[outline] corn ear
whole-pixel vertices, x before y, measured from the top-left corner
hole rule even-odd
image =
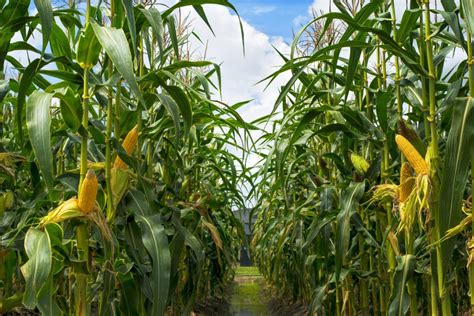
[[[389,240],[392,248],[395,254],[395,255],[400,256],[400,250],[398,244],[398,239],[394,233],[392,232],[394,231],[390,231],[387,237]]]
[[[89,169],[83,182],[79,194],[78,201],[78,205],[81,211],[85,214],[91,212],[94,208],[96,204],[96,199],[98,188],[98,182],[95,173],[92,169]]]
[[[111,168],[111,183],[113,208],[115,209],[118,205],[126,191],[128,187],[129,181],[129,176],[128,171],[120,168]],[[112,220],[112,218],[107,218],[108,221]]]
[[[421,156],[425,156],[427,149],[425,144],[419,136],[417,132],[413,129],[413,127],[404,120],[400,119],[397,124],[398,130],[398,134],[399,134],[406,138],[416,149],[420,154]]]
[[[414,180],[412,172],[408,163],[405,162],[402,166],[400,173],[399,199],[399,203],[404,203],[409,197],[411,193],[413,190],[414,184]]]
[[[400,135],[396,135],[395,140],[400,150],[406,158],[417,174],[428,174],[429,172],[428,164],[415,148],[404,136]]]
[[[138,133],[138,125],[135,125],[135,127],[131,129],[127,135],[126,136],[122,144],[122,146],[128,155],[132,154],[137,144],[139,131]],[[124,169],[128,168],[127,164],[117,155],[113,167],[119,169]]]
[[[362,175],[364,175],[368,170],[370,166],[368,162],[363,157],[353,153],[351,153],[350,158],[353,165],[357,172],[358,173]]]
[[[59,223],[71,219],[82,217],[84,215],[81,211],[78,205],[78,201],[76,198],[72,198],[62,203],[56,208],[48,213],[46,216],[42,217],[39,224],[42,226],[52,223]]]

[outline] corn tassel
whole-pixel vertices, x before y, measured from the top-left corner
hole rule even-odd
[[[401,135],[396,135],[395,140],[400,150],[404,155],[410,164],[417,174],[429,174],[429,168],[427,163],[423,157],[419,153],[415,148],[406,138]]]
[[[132,154],[137,144],[138,138],[138,125],[137,125],[133,128],[132,128],[126,136],[122,144],[122,146],[128,155]],[[122,169],[127,169],[128,167],[126,163],[117,155],[117,156],[114,163],[113,168]]]
[[[92,169],[89,169],[83,182],[81,189],[79,193],[78,201],[78,205],[81,211],[85,214],[91,212],[94,208],[96,204],[96,199],[98,188],[98,182],[95,173]]]

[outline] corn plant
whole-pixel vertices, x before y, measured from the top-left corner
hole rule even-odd
[[[237,111],[242,104],[230,106],[213,99],[221,86],[219,65],[185,54],[187,45],[195,34],[180,21],[178,11],[188,5],[211,27],[203,7],[207,2],[236,10],[228,1],[182,1],[164,10],[146,2],[116,1],[92,3],[70,0],[65,7],[54,7],[51,1],[0,1],[0,109],[1,113],[0,144],[0,214],[1,218],[0,269],[0,314],[15,310],[36,310],[45,315],[75,314],[174,315],[189,314],[197,301],[222,294],[232,276],[244,235],[242,225],[234,215],[233,210],[245,207],[245,199],[238,188],[247,176],[244,157],[230,153],[229,148],[239,148],[233,152],[245,152],[248,145],[249,125],[242,120]],[[29,45],[29,39],[41,33],[42,48]],[[33,56],[27,63],[16,59],[14,51]],[[32,16],[28,9],[33,3],[38,13]],[[21,41],[13,41],[15,33],[21,37]]]
[[[435,1],[407,1],[402,16],[396,17],[395,1],[373,0],[352,4],[346,1],[332,1],[336,11],[316,16],[296,34],[289,57],[285,57],[282,67],[266,79],[270,81],[288,71],[291,77],[276,101],[271,119],[273,128],[261,138],[260,143],[268,147],[268,155],[263,157],[258,175],[262,180],[258,185],[258,215],[252,245],[255,259],[264,275],[279,295],[308,304],[309,312],[331,315],[349,314],[432,315],[460,314],[472,310],[472,242],[466,229],[471,223],[471,185],[468,181],[472,158],[473,135],[472,122],[472,1],[441,1],[442,8],[437,8]],[[301,45],[310,42],[313,49]],[[455,62],[447,62],[452,55]]]

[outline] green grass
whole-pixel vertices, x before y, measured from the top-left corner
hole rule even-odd
[[[235,276],[251,276],[260,275],[260,273],[257,267],[255,266],[249,266],[245,267],[239,266],[236,270]]]

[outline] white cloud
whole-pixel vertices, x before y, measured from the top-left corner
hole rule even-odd
[[[332,0],[314,0],[313,4],[312,5],[308,7],[308,13],[310,16],[313,12],[313,10],[317,13],[324,12],[326,13],[339,11],[335,5],[334,5]]]
[[[293,26],[297,27],[298,28],[300,27],[307,22],[308,22],[309,18],[309,16],[305,15],[299,15],[295,17],[292,22],[293,22]]]
[[[205,6],[206,13],[214,31],[215,37],[205,24],[198,17],[194,17],[193,26],[203,42],[207,44],[206,59],[221,65],[222,77],[222,98],[224,102],[231,104],[245,100],[254,99],[239,111],[243,118],[249,121],[270,113],[278,94],[278,89],[288,79],[285,75],[280,77],[264,91],[266,83],[256,84],[261,80],[275,71],[284,62],[272,46],[285,53],[290,49],[281,37],[272,38],[265,34],[256,30],[253,26],[243,20],[242,22],[245,36],[245,57],[243,53],[239,22],[237,16],[231,14],[227,8],[216,6]],[[193,43],[203,53],[204,47],[197,40]]]
[[[254,6],[253,9],[252,13],[255,15],[260,15],[272,12],[277,8],[274,6]]]

